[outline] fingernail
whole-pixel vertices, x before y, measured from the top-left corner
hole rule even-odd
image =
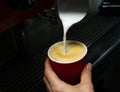
[[[87,68],[90,72],[92,69],[92,64],[90,63],[87,64]]]

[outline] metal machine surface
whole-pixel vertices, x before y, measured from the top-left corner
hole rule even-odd
[[[16,27],[8,31],[1,33],[0,36],[2,40],[0,40],[1,44],[1,48],[0,49],[5,53],[1,53],[2,60],[0,57],[0,61],[4,63],[0,65],[0,92],[47,92],[46,89],[45,85],[43,81],[44,64],[44,60],[45,60],[47,56],[46,52],[47,52],[49,46],[54,43],[61,40],[63,35],[61,23],[57,15],[53,17],[45,17],[50,15],[49,11],[46,16],[43,12],[41,12],[35,16],[25,21]],[[76,40],[84,42],[87,46],[88,48],[87,61],[92,63],[93,65],[93,81],[95,89],[95,92],[115,92],[119,90],[120,76],[119,70],[120,58],[120,15],[118,12],[120,11],[118,6],[116,11],[112,11],[116,8],[102,7],[105,5],[104,2],[109,2],[109,0],[89,0],[89,3],[83,5],[89,5],[89,8],[87,13],[88,15],[79,22],[73,25],[69,30],[67,34],[67,39]],[[16,48],[18,53],[20,51],[21,54],[15,55],[16,57],[11,59],[7,58],[7,54],[11,56],[15,54]],[[119,0],[113,1],[119,4]],[[8,62],[3,62],[3,61],[7,61]],[[21,36],[21,32],[22,30],[22,34]],[[92,7],[97,7],[95,8]]]

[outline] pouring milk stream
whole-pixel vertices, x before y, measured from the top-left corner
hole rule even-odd
[[[86,12],[83,12],[81,9],[81,5],[80,7],[81,3],[81,0],[57,0],[57,6],[59,17],[61,20],[63,27],[63,32],[64,30],[63,34],[64,32],[63,36],[64,48],[64,54],[68,53],[67,52],[66,48],[67,48],[66,40],[66,36],[67,32],[69,29],[73,24],[78,22],[84,18],[86,14]]]

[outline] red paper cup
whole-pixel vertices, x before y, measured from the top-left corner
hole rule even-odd
[[[66,82],[67,83],[74,85],[79,83],[80,81],[80,76],[83,69],[85,65],[86,61],[85,57],[87,53],[87,46],[81,42],[77,41],[66,41],[69,42],[76,43],[82,46],[83,49],[84,47],[84,51],[85,51],[81,57],[76,60],[74,60],[70,62],[63,62],[65,61],[61,62],[58,60],[53,59],[50,54],[51,49],[56,45],[60,43],[63,43],[63,41],[59,42],[58,42],[54,44],[49,48],[48,53],[49,61],[53,69],[60,79]]]

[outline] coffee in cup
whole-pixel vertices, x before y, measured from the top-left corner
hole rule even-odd
[[[66,43],[66,48],[64,45],[63,41],[59,42],[56,43],[51,46],[48,51],[48,55],[50,63],[53,69],[60,79],[66,82],[66,83],[73,84],[73,85],[78,83],[80,82],[80,78],[81,72],[84,66],[86,61],[85,58],[85,57],[87,53],[87,49],[86,45],[81,42],[77,41],[67,40]]]

